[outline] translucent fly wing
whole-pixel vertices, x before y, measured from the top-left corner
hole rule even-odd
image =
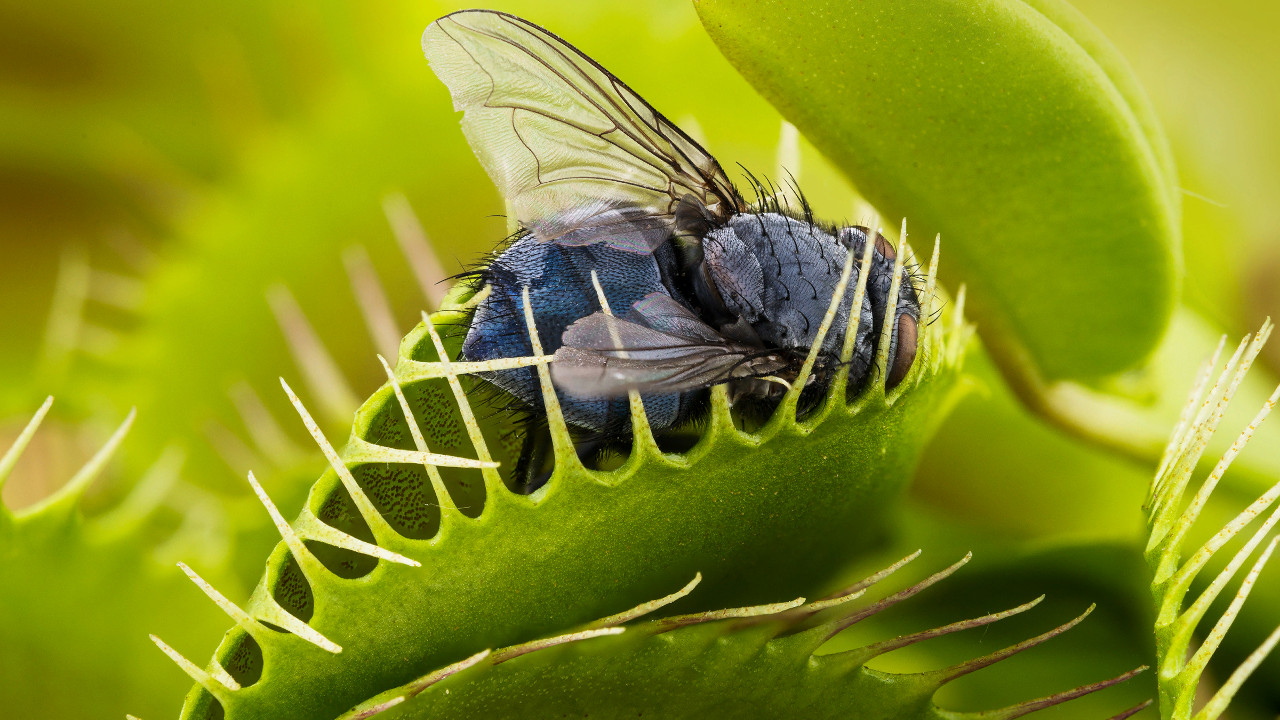
[[[596,313],[577,322],[566,331],[566,344],[557,350],[551,370],[556,386],[577,397],[619,397],[631,390],[663,394],[703,388],[738,377],[752,376],[769,372],[753,369],[761,365],[758,352],[724,343],[714,345],[694,342],[662,333],[603,313]],[[768,363],[764,364],[775,369],[782,366],[783,362]],[[612,343],[616,335],[618,346]]]
[[[777,371],[788,364],[780,354],[744,344],[728,341],[672,299],[656,292],[639,302],[624,319],[599,312],[578,320],[565,331],[551,367],[554,383],[570,394],[581,397],[617,397],[634,390],[650,393],[672,393],[703,388],[736,378],[760,376]]]
[[[423,34],[423,49],[434,72],[449,87],[456,109],[464,111],[462,126],[471,147],[499,189],[514,208],[517,220],[542,240],[574,245],[606,242],[634,252],[649,252],[672,235],[678,211],[688,215],[690,203],[711,218],[725,218],[746,206],[714,158],[613,75],[550,32],[517,17],[492,11],[471,10],[453,13],[432,23]]]

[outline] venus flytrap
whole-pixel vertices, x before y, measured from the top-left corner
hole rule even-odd
[[[1241,685],[1280,640],[1280,628],[1270,634],[1198,710],[1193,706],[1202,676],[1280,540],[1280,536],[1268,537],[1280,520],[1280,508],[1270,509],[1280,495],[1280,484],[1273,486],[1184,559],[1187,540],[1219,481],[1280,398],[1278,387],[1201,483],[1194,496],[1184,503],[1185,495],[1203,453],[1239,386],[1274,328],[1269,321],[1252,337],[1242,340],[1211,386],[1209,382],[1220,358],[1222,347],[1204,364],[1171,437],[1151,487],[1147,506],[1150,534],[1145,553],[1153,572],[1151,590],[1157,614],[1155,628],[1161,717],[1170,720],[1213,720],[1220,717]],[[1263,521],[1210,582],[1186,605],[1191,586],[1214,555],[1261,517]],[[1195,632],[1212,604],[1260,547],[1263,548],[1237,588],[1234,598],[1197,646]]]
[[[882,387],[846,402],[841,378],[820,408],[798,423],[795,412],[799,383],[766,425],[751,434],[737,429],[725,389],[714,388],[709,419],[697,444],[685,454],[663,452],[640,414],[629,459],[615,472],[583,468],[560,417],[532,317],[525,317],[535,356],[497,361],[504,366],[535,366],[542,372],[557,467],[547,485],[528,497],[511,493],[498,469],[515,461],[507,415],[474,408],[475,373],[495,365],[454,361],[473,291],[458,289],[442,309],[405,338],[387,383],[359,410],[352,437],[341,451],[327,438],[286,384],[286,392],[330,464],[295,523],[286,526],[265,494],[260,495],[285,539],[269,559],[266,576],[243,609],[225,608],[236,623],[188,699],[184,718],[333,717],[365,698],[490,648],[516,646],[623,612],[700,573],[701,591],[683,602],[690,609],[760,602],[788,589],[800,594],[818,591],[838,567],[874,537],[883,512],[896,499],[932,423],[949,403],[968,328],[955,315],[921,330],[919,358],[902,384],[886,395]],[[935,252],[924,300],[927,316],[937,311]],[[886,346],[882,341],[876,363],[883,378]],[[851,256],[836,297],[850,283]],[[221,667],[240,689],[218,680]]]
[[[308,344],[300,304],[277,292],[278,314],[302,371],[302,399],[285,390],[330,465],[291,526],[261,485],[290,513],[297,505],[286,484],[266,476],[305,457],[248,383],[237,384],[232,404],[249,431],[241,448],[215,432],[229,464],[257,469],[248,486],[267,509],[245,515],[281,535],[261,584],[247,603],[217,562],[194,559],[171,576],[191,598],[206,594],[233,626],[207,668],[180,661],[198,683],[184,712],[191,717],[333,717],[359,702],[350,717],[424,717],[507,708],[541,690],[571,707],[582,691],[642,703],[627,687],[638,677],[681,697],[668,714],[706,714],[716,698],[746,697],[766,686],[786,689],[753,701],[803,717],[813,696],[834,697],[843,717],[970,717],[933,708],[930,692],[953,668],[914,678],[867,671],[864,658],[1028,608],[883,641],[828,659],[793,639],[860,615],[848,595],[812,602],[752,605],[825,592],[830,574],[868,545],[909,475],[920,446],[947,412],[972,328],[962,320],[967,284],[984,338],[1028,406],[1087,440],[1154,460],[1159,447],[1145,425],[1111,411],[1085,384],[1141,359],[1163,327],[1177,278],[1176,181],[1164,140],[1122,60],[1068,7],[1054,0],[828,6],[801,0],[760,4],[765,26],[752,27],[754,7],[729,0],[699,0],[707,29],[746,76],[886,211],[908,211],[920,227],[948,234],[955,309],[921,334],[921,355],[907,382],[887,394],[879,382],[846,405],[842,377],[825,403],[798,419],[796,390],[763,428],[742,432],[724,393],[718,393],[702,440],[688,453],[665,452],[633,394],[634,445],[622,467],[606,473],[582,468],[564,433],[555,433],[559,468],[551,483],[532,497],[512,497],[501,481],[519,442],[502,417],[474,402],[479,366],[456,361],[464,292],[396,346],[395,319],[366,256],[347,253],[346,268],[388,380],[362,407],[346,447],[333,430],[360,396],[358,380],[325,376],[326,357],[350,361],[352,344]],[[359,115],[377,97],[335,92],[318,116],[290,126],[242,179],[225,184],[227,207],[186,217],[181,233],[195,260],[166,264],[146,299],[151,334],[112,357],[144,369],[145,384],[170,404],[142,420],[190,430],[197,409],[223,400],[224,348],[260,347],[274,329],[254,313],[267,275],[279,269],[301,300],[343,281],[314,270],[353,238],[373,240],[368,211],[388,186],[449,207],[449,230],[475,244],[489,198],[449,172],[472,160],[464,151],[420,145],[376,169],[352,166],[346,157],[383,158],[407,137],[437,136],[455,127],[447,112],[424,123],[421,108],[403,103],[373,120]],[[1190,658],[1181,653],[1208,604],[1253,557],[1244,552],[1183,612],[1181,602],[1207,555],[1176,562],[1188,526],[1174,511],[1217,414],[1189,413],[1152,494],[1162,616],[1162,705],[1190,710],[1188,694],[1221,633]],[[53,528],[32,555],[9,567],[57,596],[68,556],[82,597],[128,582],[133,575],[105,573],[102,548],[76,538],[75,502],[55,502],[28,527]],[[785,10],[791,32],[813,39],[838,72],[781,58],[808,78],[776,72],[745,43],[779,37],[778,10]],[[84,523],[125,542],[113,559],[135,561],[156,549],[135,537],[141,510]],[[985,113],[1046,152],[992,154],[993,134],[953,132]],[[1001,66],[1042,73],[1030,87],[1045,96],[992,113],[987,103],[1014,87],[988,71]],[[154,622],[166,654],[200,651],[200,623],[175,631]],[[401,244],[430,308],[441,307],[435,271]],[[406,200],[390,197],[383,206],[399,241],[415,232]],[[1242,586],[1248,589],[1274,546],[1272,514],[1247,547],[1262,552]],[[1202,714],[1212,718],[1277,637],[1273,634]],[[23,552],[9,516],[0,512],[0,563]],[[778,165],[795,170],[799,130],[783,125]],[[18,704],[6,713],[85,715],[83,707]],[[1078,102],[1097,134],[1072,135],[1064,108]],[[264,352],[243,360],[253,381],[283,359]],[[934,87],[947,96],[912,114],[910,92]],[[215,288],[188,282],[194,269],[236,278]],[[926,53],[880,52],[896,31]],[[983,716],[1014,717],[1052,702],[1052,697]],[[70,298],[84,303],[83,267],[74,266]],[[671,603],[684,615],[657,621],[639,617]],[[142,509],[162,495],[152,487],[124,503]],[[54,635],[47,642],[66,647],[102,634]],[[978,53],[1012,51],[1010,63],[964,52],[975,37]],[[101,354],[115,339],[100,332],[83,348]],[[195,473],[215,478],[225,469],[201,458]],[[510,360],[546,373],[548,357]],[[150,687],[165,671],[133,673]],[[1045,135],[1077,144],[1064,155]],[[881,337],[877,362],[883,379],[887,338]],[[310,306],[311,318],[332,317],[331,307]],[[817,17],[832,8],[846,14],[832,23]],[[912,261],[901,247],[895,274]],[[1230,379],[1209,398],[1230,396]],[[683,44],[669,56],[696,57]],[[134,705],[149,720],[164,713]]]

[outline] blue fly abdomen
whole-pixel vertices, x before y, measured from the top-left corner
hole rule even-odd
[[[463,356],[471,362],[532,355],[532,347],[526,327],[522,296],[523,287],[528,287],[536,327],[544,354],[552,354],[561,347],[564,330],[572,323],[601,309],[591,278],[594,269],[611,308],[620,314],[651,292],[672,293],[663,282],[661,263],[674,263],[666,247],[652,254],[628,252],[603,245],[567,246],[541,242],[526,234],[495,258],[480,278],[490,291],[476,309],[463,348]],[[557,395],[568,424],[603,434],[625,434],[630,432],[630,412],[627,398],[579,398],[557,387]],[[483,373],[485,379],[537,411],[543,407],[540,381],[533,367]],[[642,397],[650,424],[655,430],[669,427],[680,419],[683,400],[681,395],[648,395]]]

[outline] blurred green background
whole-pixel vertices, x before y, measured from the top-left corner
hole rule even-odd
[[[139,417],[123,450],[84,500],[90,520],[72,534],[27,545],[0,536],[0,709],[13,717],[174,716],[189,682],[145,638],[155,631],[195,660],[207,657],[228,622],[170,563],[184,558],[235,600],[248,595],[274,538],[263,511],[247,501],[244,472],[253,469],[289,515],[321,465],[274,378],[283,374],[315,409],[331,437],[344,438],[354,403],[382,383],[382,373],[347,270],[353,246],[366,249],[402,334],[429,305],[389,226],[383,202],[397,192],[408,199],[447,274],[476,263],[505,233],[502,203],[466,146],[446,92],[423,60],[418,37],[431,20],[464,4],[394,0],[177,4],[157,0],[0,2],[0,445],[7,446],[47,393],[57,396],[53,413],[3,493],[15,511],[56,490],[134,405]],[[923,462],[894,547],[922,546],[939,564],[974,548],[977,579],[903,617],[904,630],[1009,605],[1047,591],[1069,610],[1109,598],[1093,628],[1014,669],[1021,682],[976,676],[951,692],[955,706],[991,707],[1122,671],[1148,656],[1144,588],[1134,552],[1150,470],[1080,445],[1031,419],[1007,393],[979,350],[969,360],[979,385],[944,426]],[[1202,355],[1219,333],[1244,334],[1280,308],[1280,45],[1280,4],[1264,1],[1076,0],[1075,4],[1118,46],[1151,96],[1175,150],[1184,190],[1185,305],[1158,360],[1157,387],[1180,397]],[[707,39],[688,0],[641,0],[554,4],[529,1],[490,4],[541,23],[598,60],[704,143],[726,165],[775,175],[781,118],[733,70]],[[321,393],[296,363],[276,318],[285,302],[278,288],[288,288],[344,379]],[[181,447],[187,461],[156,507],[126,532],[112,532],[105,519],[167,448]],[[821,216],[856,219],[856,192],[802,141],[797,177]],[[1239,717],[1274,717],[1280,707],[1280,671],[1272,664],[1235,708]],[[1238,659],[1276,622],[1280,583],[1272,582],[1228,653]],[[894,668],[949,659],[944,645],[936,657],[891,657]],[[1280,344],[1275,344],[1258,386],[1280,371]],[[282,431],[266,439],[254,397]],[[91,604],[41,602],[54,597],[113,599]],[[1122,707],[1104,697],[1095,715]],[[963,637],[949,647],[976,655]],[[1086,705],[1056,716],[1085,717]]]

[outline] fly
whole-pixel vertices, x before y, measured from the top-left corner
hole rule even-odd
[[[580,449],[626,438],[632,430],[627,392],[638,390],[651,427],[658,432],[678,426],[697,414],[711,385],[727,384],[736,403],[766,405],[782,396],[782,381],[795,380],[830,304],[849,252],[860,258],[872,233],[866,228],[815,221],[806,204],[800,213],[789,212],[755,182],[760,203],[748,205],[714,157],[611,73],[554,34],[526,20],[496,11],[468,10],[441,17],[425,30],[422,45],[431,67],[449,89],[468,143],[512,209],[521,230],[475,279],[485,291],[474,312],[461,352],[467,361],[485,361],[533,354],[524,319],[523,292],[527,287],[536,327],[546,352],[554,352],[551,375],[567,422],[579,432]],[[876,233],[870,264],[852,271],[869,273],[861,306],[854,309],[851,282],[800,400],[812,404],[823,396],[836,373],[851,312],[860,313],[848,381],[851,397],[871,379],[877,342],[887,317],[892,324],[885,387],[890,390],[904,379],[916,358],[920,304],[910,273],[905,268],[895,308],[887,308],[896,260],[891,246]],[[539,415],[543,400],[536,370],[527,367],[484,373],[484,379]],[[530,492],[546,480],[544,449],[528,438],[516,474],[518,488]],[[605,311],[597,294],[602,292],[612,313]]]

